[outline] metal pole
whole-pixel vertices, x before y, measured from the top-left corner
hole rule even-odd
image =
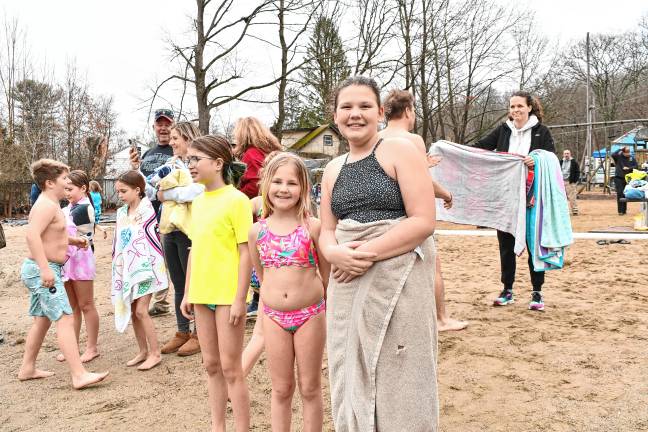
[[[585,170],[589,179],[592,153],[592,134],[590,98],[590,41],[589,32],[586,33],[586,56],[587,66],[586,101],[586,118],[587,124],[586,149]],[[591,189],[589,181],[587,185],[587,190]]]

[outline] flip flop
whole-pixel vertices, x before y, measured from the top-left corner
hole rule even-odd
[[[606,240],[598,240],[596,243],[599,245],[607,245],[610,243]]]
[[[631,243],[630,241],[623,239],[618,240],[610,241],[610,243],[613,243],[626,245]]]

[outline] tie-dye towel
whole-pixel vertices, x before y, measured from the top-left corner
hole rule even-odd
[[[115,325],[118,331],[124,332],[128,325],[131,315],[131,303],[135,300],[146,295],[168,288],[168,280],[159,235],[157,231],[157,223],[153,206],[147,198],[143,198],[134,215],[128,216],[128,206],[121,207],[117,212],[115,233],[113,243],[112,284],[111,296],[115,311]]]
[[[432,145],[429,154],[442,156],[441,162],[430,170],[431,176],[453,194],[453,207],[445,210],[441,201],[437,200],[436,213],[437,219],[456,223],[489,227],[512,234],[515,238],[514,252],[519,255],[525,250],[526,211],[526,187],[527,169],[523,162],[523,156],[506,153],[499,153],[475,148],[446,141],[437,141]]]
[[[527,209],[527,240],[532,257],[535,272],[560,269],[564,266],[564,249],[573,242],[573,238],[568,206],[560,164],[555,154],[542,150],[535,150],[529,154],[535,161],[535,172],[533,190],[536,204]]]

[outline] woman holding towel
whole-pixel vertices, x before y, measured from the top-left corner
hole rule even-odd
[[[435,224],[434,200],[419,200],[419,196],[433,196],[433,186],[424,160],[411,142],[401,138],[379,139],[377,127],[383,116],[379,90],[374,80],[358,76],[342,81],[334,95],[334,121],[349,143],[350,152],[329,163],[323,175],[321,207],[322,229],[320,239],[323,254],[334,267],[328,293],[327,339],[333,420],[337,431],[394,430],[415,430],[436,431],[438,426],[438,409],[436,368],[437,336],[434,296],[430,296],[428,287],[433,285],[435,253],[432,235]]]
[[[488,135],[477,142],[474,147],[501,152],[515,153],[526,157],[524,162],[531,171],[534,166],[534,159],[528,155],[531,151],[539,149],[555,152],[554,142],[548,128],[542,124],[543,116],[543,110],[539,100],[528,92],[518,91],[510,96],[508,120],[497,127]],[[513,290],[516,268],[516,257],[514,251],[515,237],[509,233],[497,231],[500,255],[502,291],[494,302],[494,306],[504,306],[514,303]],[[541,291],[544,280],[544,272],[534,272],[531,254],[529,253],[528,263],[533,290],[529,309],[540,311],[544,310],[544,301]]]

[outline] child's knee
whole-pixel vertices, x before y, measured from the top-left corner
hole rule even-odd
[[[301,380],[299,383],[299,389],[302,399],[307,400],[313,400],[317,398],[321,398],[321,381],[317,379],[310,379],[308,380]]]
[[[243,377],[242,365],[239,360],[238,362],[222,362],[220,366],[222,370],[223,375],[226,381],[229,383],[236,381],[238,379]]]
[[[293,396],[295,389],[295,384],[294,380],[290,380],[292,381],[287,381],[278,383],[272,382],[272,391],[277,398],[282,399],[289,399]]]
[[[147,308],[136,307],[136,308],[132,310],[132,318],[136,320],[140,321],[148,317],[149,316]]]
[[[216,375],[223,374],[223,372],[220,361],[218,359],[214,359],[205,357],[203,357],[203,365],[208,375],[212,376]]]
[[[92,312],[95,308],[94,302],[92,298],[88,300],[83,302],[79,304],[79,310],[85,314]]]

